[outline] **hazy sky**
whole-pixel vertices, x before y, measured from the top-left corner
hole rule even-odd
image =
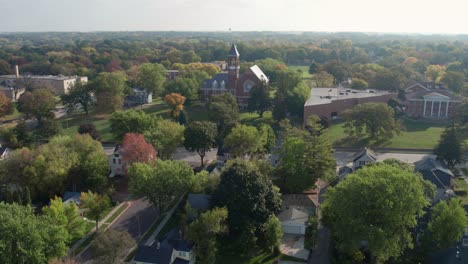
[[[351,31],[384,32],[443,33],[468,33],[468,0],[310,0],[0,0],[0,32],[23,31],[125,31],[146,30],[226,31],[229,27],[234,31]]]

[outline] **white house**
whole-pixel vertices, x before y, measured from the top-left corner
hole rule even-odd
[[[353,168],[352,168],[354,171],[366,165],[366,164],[375,163],[377,160],[375,153],[371,150],[367,148],[365,148],[360,151],[354,154],[353,159]]]
[[[114,152],[109,158],[109,164],[111,171],[109,175],[110,178],[112,178],[116,176],[117,175],[122,175],[125,173],[124,171],[120,153],[120,145],[116,145],[114,151]]]
[[[280,220],[284,234],[294,234],[305,235],[306,231],[309,214],[295,208],[290,208],[278,214],[278,219]]]

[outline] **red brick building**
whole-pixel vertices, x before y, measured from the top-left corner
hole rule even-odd
[[[227,71],[225,71],[215,75],[212,79],[205,80],[201,89],[201,99],[204,101],[208,100],[212,94],[230,93],[236,97],[240,108],[246,108],[251,89],[255,86],[260,84],[263,81],[268,82],[268,78],[257,65],[251,67],[241,74],[239,73],[240,69],[240,55],[235,45],[233,44],[228,55],[227,66]]]
[[[404,90],[406,98],[405,103],[405,114],[410,117],[434,119],[446,119],[452,117],[458,108],[463,103],[463,98],[455,95],[450,91],[438,84],[432,83],[418,83],[416,82]]]
[[[396,97],[396,95],[385,91],[367,90],[368,91],[346,89],[341,87],[336,88],[315,88],[311,89],[309,98],[304,106],[304,124],[310,115],[316,115],[320,117],[325,117],[331,119],[338,118],[343,111],[350,109],[359,104],[374,102],[387,103],[392,98]]]

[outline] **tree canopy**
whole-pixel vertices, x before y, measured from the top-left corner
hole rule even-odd
[[[467,218],[465,210],[458,199],[453,198],[448,201],[442,201],[438,203],[432,208],[431,215],[431,219],[428,225],[428,229],[430,230],[432,237],[439,248],[447,248],[455,245],[462,238],[467,221]]]
[[[190,123],[185,130],[184,135],[185,138],[184,145],[186,149],[193,152],[196,151],[199,155],[201,159],[201,166],[205,165],[204,164],[204,158],[207,151],[216,146],[217,129],[215,124],[211,122],[206,121],[198,122],[200,121],[195,121]]]
[[[464,162],[463,143],[458,130],[455,126],[448,126],[442,133],[438,143],[434,150],[434,154],[436,154],[438,160],[445,162],[449,168],[454,168],[455,165],[460,164]]]
[[[164,90],[164,84],[166,80],[166,70],[164,66],[160,64],[154,63],[145,63],[140,65],[137,78],[137,82],[139,86],[145,89],[148,93],[152,93],[155,96],[161,96]]]

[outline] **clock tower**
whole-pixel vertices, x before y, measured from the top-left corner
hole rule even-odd
[[[237,81],[239,77],[240,64],[239,53],[235,44],[232,44],[231,48],[228,55],[228,66],[227,64],[228,72],[228,79],[227,88],[235,97],[236,93],[237,85]]]

